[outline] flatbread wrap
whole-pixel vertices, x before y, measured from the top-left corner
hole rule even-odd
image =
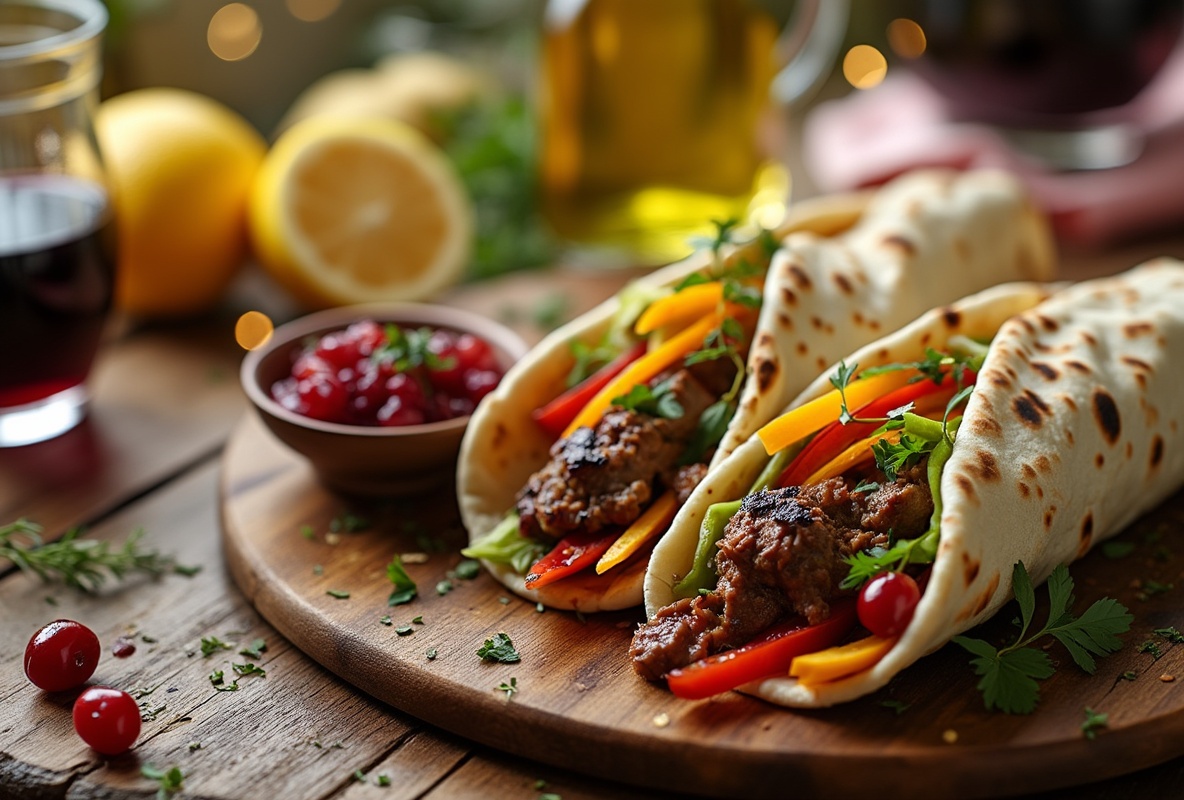
[[[1034,584],[1117,532],[1184,484],[1184,381],[1176,365],[1184,348],[1184,262],[1161,258],[1119,276],[1063,287],[1025,283],[996,287],[928,313],[895,333],[855,351],[804,391],[790,411],[766,425],[699,485],[653,552],[645,586],[648,621],[636,631],[630,652],[636,671],[649,679],[665,677],[674,693],[696,699],[733,687],[784,706],[823,707],[870,694],[918,659],[992,616],[1013,595],[1013,567],[1021,561]],[[907,613],[891,622],[853,599],[857,586],[869,580],[904,585],[902,575],[921,587]],[[807,631],[799,646],[790,646],[787,632]]]
[[[467,429],[458,466],[458,500],[471,543],[466,554],[481,559],[497,579],[519,595],[555,608],[589,611],[621,609],[641,604],[643,575],[650,551],[695,483],[841,355],[906,323],[927,308],[1003,280],[1048,279],[1054,264],[1048,229],[1015,180],[999,171],[969,173],[927,172],[904,176],[876,192],[801,203],[783,228],[748,245],[716,247],[642,278],[612,299],[546,337],[482,403]],[[564,384],[579,356],[608,349],[607,364],[572,389]],[[556,408],[569,412],[555,424]]]

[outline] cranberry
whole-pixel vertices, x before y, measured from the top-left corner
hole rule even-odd
[[[136,646],[133,640],[127,636],[119,636],[112,645],[111,650],[112,654],[118,658],[128,658],[136,652]]]
[[[455,347],[457,357],[462,368],[468,370],[498,371],[498,366],[496,356],[491,346],[485,341],[474,335],[466,333],[457,338]]]
[[[107,687],[98,686],[89,688],[79,696],[73,707],[73,721],[76,732],[92,748],[103,755],[114,756],[127,751],[135,742],[140,734],[141,724],[140,710],[135,700],[125,692]]]
[[[428,343],[428,350],[437,357],[430,369],[431,383],[443,391],[458,394],[463,393],[465,368],[458,354],[456,336],[449,331],[439,330],[432,334]]]
[[[351,324],[345,331],[346,338],[355,344],[359,356],[366,357],[388,342],[384,326],[372,320],[366,320]]]
[[[24,662],[25,674],[31,682],[43,690],[52,692],[68,690],[83,685],[94,672],[100,658],[100,645],[97,636],[87,627],[75,621],[62,619],[47,624],[33,635],[26,648]]]
[[[305,379],[317,374],[331,374],[335,373],[335,367],[321,357],[309,352],[305,352],[298,357],[293,365],[291,376],[297,379]]]
[[[301,409],[299,413],[312,418],[332,422],[344,421],[349,396],[343,385],[335,376],[318,374],[297,382],[296,392],[299,398]]]
[[[343,330],[342,332],[326,334],[318,342],[312,354],[322,359],[337,369],[351,367],[358,359],[360,355],[358,342],[349,338]]]
[[[426,412],[427,402],[424,390],[420,383],[408,373],[397,373],[388,378],[385,384],[385,389],[389,396],[399,398],[403,405]]]
[[[904,573],[886,572],[875,576],[864,585],[857,602],[857,613],[861,624],[874,635],[885,638],[896,636],[903,632],[911,620],[921,595],[918,585],[912,577]]]
[[[378,412],[377,417],[378,424],[384,426],[399,426],[423,424],[426,420],[426,416],[423,410],[408,405],[397,395],[392,395]]]
[[[500,376],[497,372],[485,370],[473,370],[466,373],[464,381],[467,395],[474,404],[478,403],[496,387],[500,381]]]

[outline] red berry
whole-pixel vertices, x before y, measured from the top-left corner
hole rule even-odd
[[[334,366],[322,358],[310,352],[305,352],[300,355],[293,364],[291,375],[297,379],[304,379],[319,373],[332,374],[336,371]]]
[[[857,613],[861,624],[874,635],[885,638],[896,636],[903,632],[911,620],[921,595],[918,585],[912,577],[904,573],[886,572],[878,575],[867,582],[860,592],[857,604]]]
[[[389,397],[398,397],[404,406],[426,412],[427,402],[425,394],[421,385],[414,377],[407,373],[397,373],[388,378],[385,384],[385,389]]]
[[[358,359],[360,355],[359,343],[348,336],[344,330],[333,333],[327,334],[318,341],[313,353],[337,369],[351,367]]]
[[[478,403],[496,387],[500,381],[501,376],[497,372],[486,370],[474,370],[466,373],[464,382],[467,395],[474,404]]]
[[[76,688],[84,684],[94,672],[100,658],[100,645],[97,636],[87,627],[75,621],[62,619],[49,623],[37,631],[28,642],[25,653],[24,666],[26,675],[31,682],[43,690],[53,692]]]
[[[298,381],[296,391],[300,401],[300,413],[311,418],[332,422],[344,422],[348,400],[348,394],[342,383],[334,375],[315,374],[311,377]]]
[[[392,395],[378,412],[377,417],[378,424],[384,426],[398,426],[423,424],[426,420],[426,416],[423,410],[406,405],[398,395]]]
[[[461,366],[466,370],[479,370],[498,371],[498,366],[496,356],[491,346],[484,340],[471,334],[466,333],[460,335],[456,341],[456,353]]]
[[[352,324],[345,330],[345,338],[355,344],[360,357],[367,357],[374,351],[386,343],[387,339],[384,327],[375,321],[371,320],[364,320]]]
[[[103,755],[114,756],[125,752],[136,742],[141,730],[140,710],[136,702],[128,693],[108,687],[97,686],[89,688],[79,696],[73,707],[73,719],[75,730],[88,745]]]

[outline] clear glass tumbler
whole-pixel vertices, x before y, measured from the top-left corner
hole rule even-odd
[[[0,4],[0,446],[24,445],[58,436],[83,420],[88,397],[85,385],[112,302],[115,267],[114,223],[108,184],[93,127],[102,70],[101,40],[109,15],[100,0],[6,0]]]

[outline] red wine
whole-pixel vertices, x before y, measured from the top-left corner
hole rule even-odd
[[[35,176],[0,176],[0,408],[35,402],[81,383],[86,377],[98,347],[104,321],[112,303],[115,268],[114,231],[107,194],[102,186],[72,177],[39,175]]]

